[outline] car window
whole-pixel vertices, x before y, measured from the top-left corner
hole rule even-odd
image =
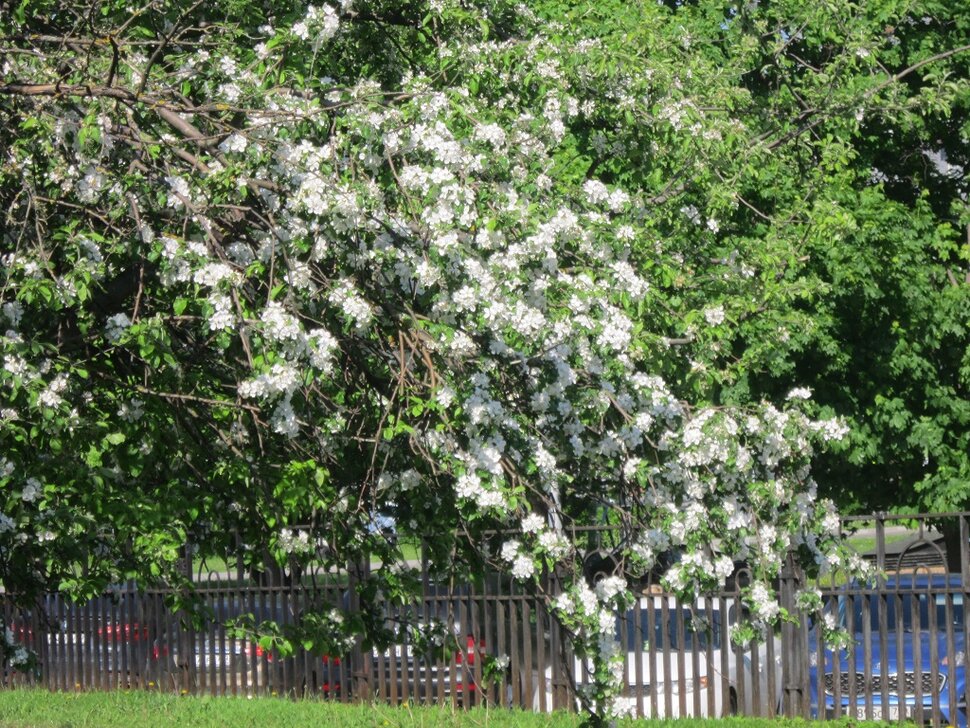
[[[860,595],[850,599],[844,596],[839,598],[839,625],[844,628],[850,628],[857,633],[862,632],[867,619],[872,630],[878,631],[881,613],[885,613],[890,631],[906,631],[927,630],[932,626],[941,631],[946,629],[949,623],[954,629],[963,630],[965,622],[965,611],[963,607],[963,594],[951,594],[906,593],[898,595],[891,594],[884,599],[877,595]],[[851,600],[852,624],[848,623],[848,604]]]
[[[624,644],[629,651],[633,651],[639,643],[642,649],[650,649],[653,644],[657,650],[669,649],[676,650],[706,650],[709,646],[717,650],[721,645],[721,615],[717,609],[712,612],[710,625],[706,624],[707,615],[704,611],[693,615],[688,608],[670,609],[667,613],[667,620],[663,619],[664,613],[659,609],[653,610],[653,624],[651,629],[650,609],[639,610],[639,629],[637,623],[637,610],[628,610],[623,619],[617,619],[617,638],[625,632],[626,640]]]

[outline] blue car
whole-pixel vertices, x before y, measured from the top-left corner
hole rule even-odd
[[[923,573],[887,579],[886,587],[875,591],[854,585],[833,596],[828,606],[837,625],[854,637],[855,645],[836,651],[824,645],[819,649],[817,630],[812,630],[809,637],[810,695],[813,716],[829,718],[839,716],[863,720],[903,720],[936,725],[941,724],[967,728],[966,673],[966,634],[963,586],[960,575]]]

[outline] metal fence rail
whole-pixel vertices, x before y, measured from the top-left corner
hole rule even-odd
[[[298,648],[289,654],[269,643],[262,645],[233,627],[241,621],[272,621],[284,629],[306,616],[355,611],[354,579],[367,578],[365,568],[360,573],[287,585],[228,582],[224,576],[199,580],[192,609],[170,610],[173,593],[164,589],[141,591],[124,584],[86,603],[74,604],[52,593],[24,611],[2,600],[3,618],[17,640],[37,654],[38,670],[26,675],[4,666],[3,686],[34,684],[61,691],[131,688],[215,695],[281,695],[347,701],[380,699],[392,703],[517,706],[532,710],[577,709],[579,689],[589,682],[588,666],[541,602],[497,576],[456,590],[434,586],[426,575],[423,595],[408,605],[384,605],[379,617],[392,635],[386,649],[357,642],[333,655]],[[970,598],[968,514],[880,517],[844,521],[860,553],[880,568],[876,581],[860,585],[835,574],[811,584],[789,564],[782,571],[779,586],[783,605],[792,608],[799,590],[816,587],[822,594],[826,619],[852,636],[844,650],[826,643],[810,619],[784,626],[761,642],[737,645],[732,633],[744,613],[744,572],[722,593],[684,604],[652,587],[645,590],[630,610],[617,616],[616,636],[623,659],[624,696],[634,714],[647,717],[719,716],[731,713],[841,717],[966,726],[970,687],[965,680],[968,636],[966,606]],[[440,639],[414,639],[441,624]]]

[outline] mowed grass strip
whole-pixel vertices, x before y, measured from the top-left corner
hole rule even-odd
[[[0,689],[0,728],[165,728],[172,726],[199,728],[229,727],[278,728],[402,728],[579,728],[581,716],[565,713],[542,715],[515,710],[477,708],[469,711],[434,706],[390,707],[383,705],[351,705],[313,701],[289,701],[277,698],[196,697],[131,691],[106,692],[54,693],[37,689]],[[728,718],[717,720],[690,719],[659,721],[625,719],[618,722],[619,728],[823,728],[823,723],[793,719]],[[824,728],[857,728],[888,725],[844,720],[824,722]]]
[[[579,728],[579,716],[562,713],[556,716],[536,715],[521,711],[476,709],[467,711],[433,706],[391,707],[379,704],[352,705],[321,701],[293,701],[277,698],[196,697],[135,691],[59,693],[36,689],[0,690],[0,728],[164,728],[176,726],[190,728],[238,727],[269,728],[450,728],[465,727],[500,728],[552,726],[556,728]]]

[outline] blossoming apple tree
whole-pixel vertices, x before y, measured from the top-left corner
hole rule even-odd
[[[185,542],[213,554],[238,535],[254,560],[347,562],[376,552],[384,596],[408,589],[397,544],[372,524],[379,515],[426,542],[435,568],[466,573],[490,563],[536,589],[596,665],[595,685],[581,699],[601,719],[622,712],[613,640],[614,610],[629,597],[629,580],[675,549],[684,555],[664,576],[669,587],[685,595],[719,587],[740,558],[750,563],[755,581],[747,592],[756,628],[782,618],[771,585],[787,552],[821,570],[845,565],[834,508],[818,498],[808,469],[815,444],[843,436],[840,422],[810,419],[801,408],[810,393],[795,387],[786,401],[717,407],[703,365],[727,320],[725,300],[769,302],[786,291],[772,267],[795,255],[780,235],[762,259],[715,255],[720,226],[740,203],[723,192],[734,172],[785,150],[778,139],[762,139],[730,112],[745,94],[670,27],[662,7],[640,8],[644,42],[627,52],[578,26],[549,24],[525,8],[497,2],[190,3],[25,0],[0,17],[2,260],[0,578],[7,591],[26,595],[53,588],[83,596],[122,576],[178,582],[177,561]],[[614,575],[590,584],[570,528],[607,519],[622,535]],[[685,307],[683,291],[706,287],[712,299]],[[558,594],[541,589],[552,572],[562,581]],[[495,546],[484,532],[512,532]]]

